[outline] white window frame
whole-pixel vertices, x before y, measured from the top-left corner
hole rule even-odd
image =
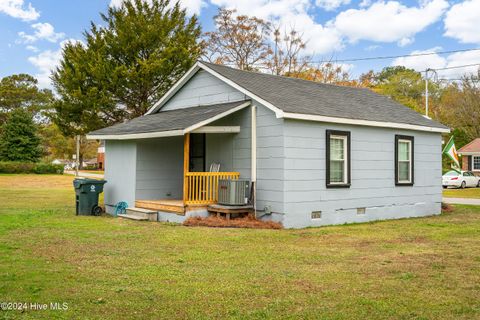
[[[398,153],[400,149],[399,147],[400,143],[408,143],[408,160],[400,160],[400,155],[398,154],[396,159],[397,163],[397,175],[398,179],[397,183],[402,184],[408,184],[412,183],[412,173],[413,169],[412,164],[412,151],[413,153],[412,146],[412,141],[408,139],[403,139],[399,138],[397,142],[397,147]],[[408,169],[409,167],[409,176],[408,180],[400,180],[400,162],[408,162],[409,164]]]
[[[472,155],[472,171],[480,171],[480,167],[476,168],[475,167],[475,158],[480,158],[480,156],[474,155]],[[480,164],[480,159],[479,161],[479,166]]]
[[[343,175],[342,181],[338,182],[332,182],[331,179],[331,175],[330,178],[329,184],[332,185],[344,185],[348,184],[348,137],[345,135],[337,135],[333,134],[331,135],[330,136],[330,146],[332,140],[342,140],[343,144]],[[330,159],[327,160],[331,162],[331,158],[332,156],[330,152]],[[339,160],[333,160],[336,161],[341,161]],[[331,169],[331,164],[330,167]]]

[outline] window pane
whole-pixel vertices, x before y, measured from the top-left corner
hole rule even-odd
[[[398,150],[398,160],[408,160],[410,159],[409,150],[409,142],[399,141]]]
[[[480,170],[480,156],[473,156],[473,169],[476,170]]]
[[[330,140],[330,159],[335,160],[344,160],[344,139],[332,138]]]
[[[337,161],[339,160],[331,160],[330,163],[330,183],[338,183],[345,182],[344,179],[344,162],[343,160]]]
[[[410,163],[409,161],[405,161],[403,162],[399,162],[398,167],[399,172],[398,173],[399,181],[410,181]]]

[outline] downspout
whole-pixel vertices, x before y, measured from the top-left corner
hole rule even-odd
[[[254,199],[253,203],[254,213],[256,217],[256,203],[257,197],[256,198],[257,163],[257,144],[256,111],[256,106],[252,104],[251,109],[251,180],[253,188],[252,193],[253,191],[253,199]]]

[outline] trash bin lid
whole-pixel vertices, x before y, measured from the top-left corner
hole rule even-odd
[[[105,180],[101,180],[84,178],[82,179],[76,178],[75,180],[74,178],[73,184],[75,188],[79,188],[83,185],[90,184],[104,184],[108,182]]]
[[[86,184],[104,184],[108,181],[101,179],[85,179],[83,180],[87,180]]]

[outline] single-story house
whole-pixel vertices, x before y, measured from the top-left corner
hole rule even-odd
[[[480,138],[476,138],[458,150],[458,154],[462,156],[462,170],[467,171],[473,171],[476,175],[480,175]]]
[[[281,222],[287,228],[294,228],[432,215],[440,214],[442,195],[441,177],[442,173],[441,134],[449,132],[448,128],[386,97],[367,89],[323,84],[310,81],[241,70],[204,62],[197,62],[145,115],[126,122],[92,132],[87,136],[91,139],[105,140],[106,171],[105,202],[107,211],[111,213],[116,203],[126,201],[128,205],[157,210],[159,220],[180,221],[189,216],[206,214],[205,205],[217,201],[216,182],[220,178],[234,179],[243,178],[255,182],[255,209],[257,217]],[[211,164],[220,164],[220,172],[210,172]],[[195,185],[203,186],[201,191],[195,190]]]

